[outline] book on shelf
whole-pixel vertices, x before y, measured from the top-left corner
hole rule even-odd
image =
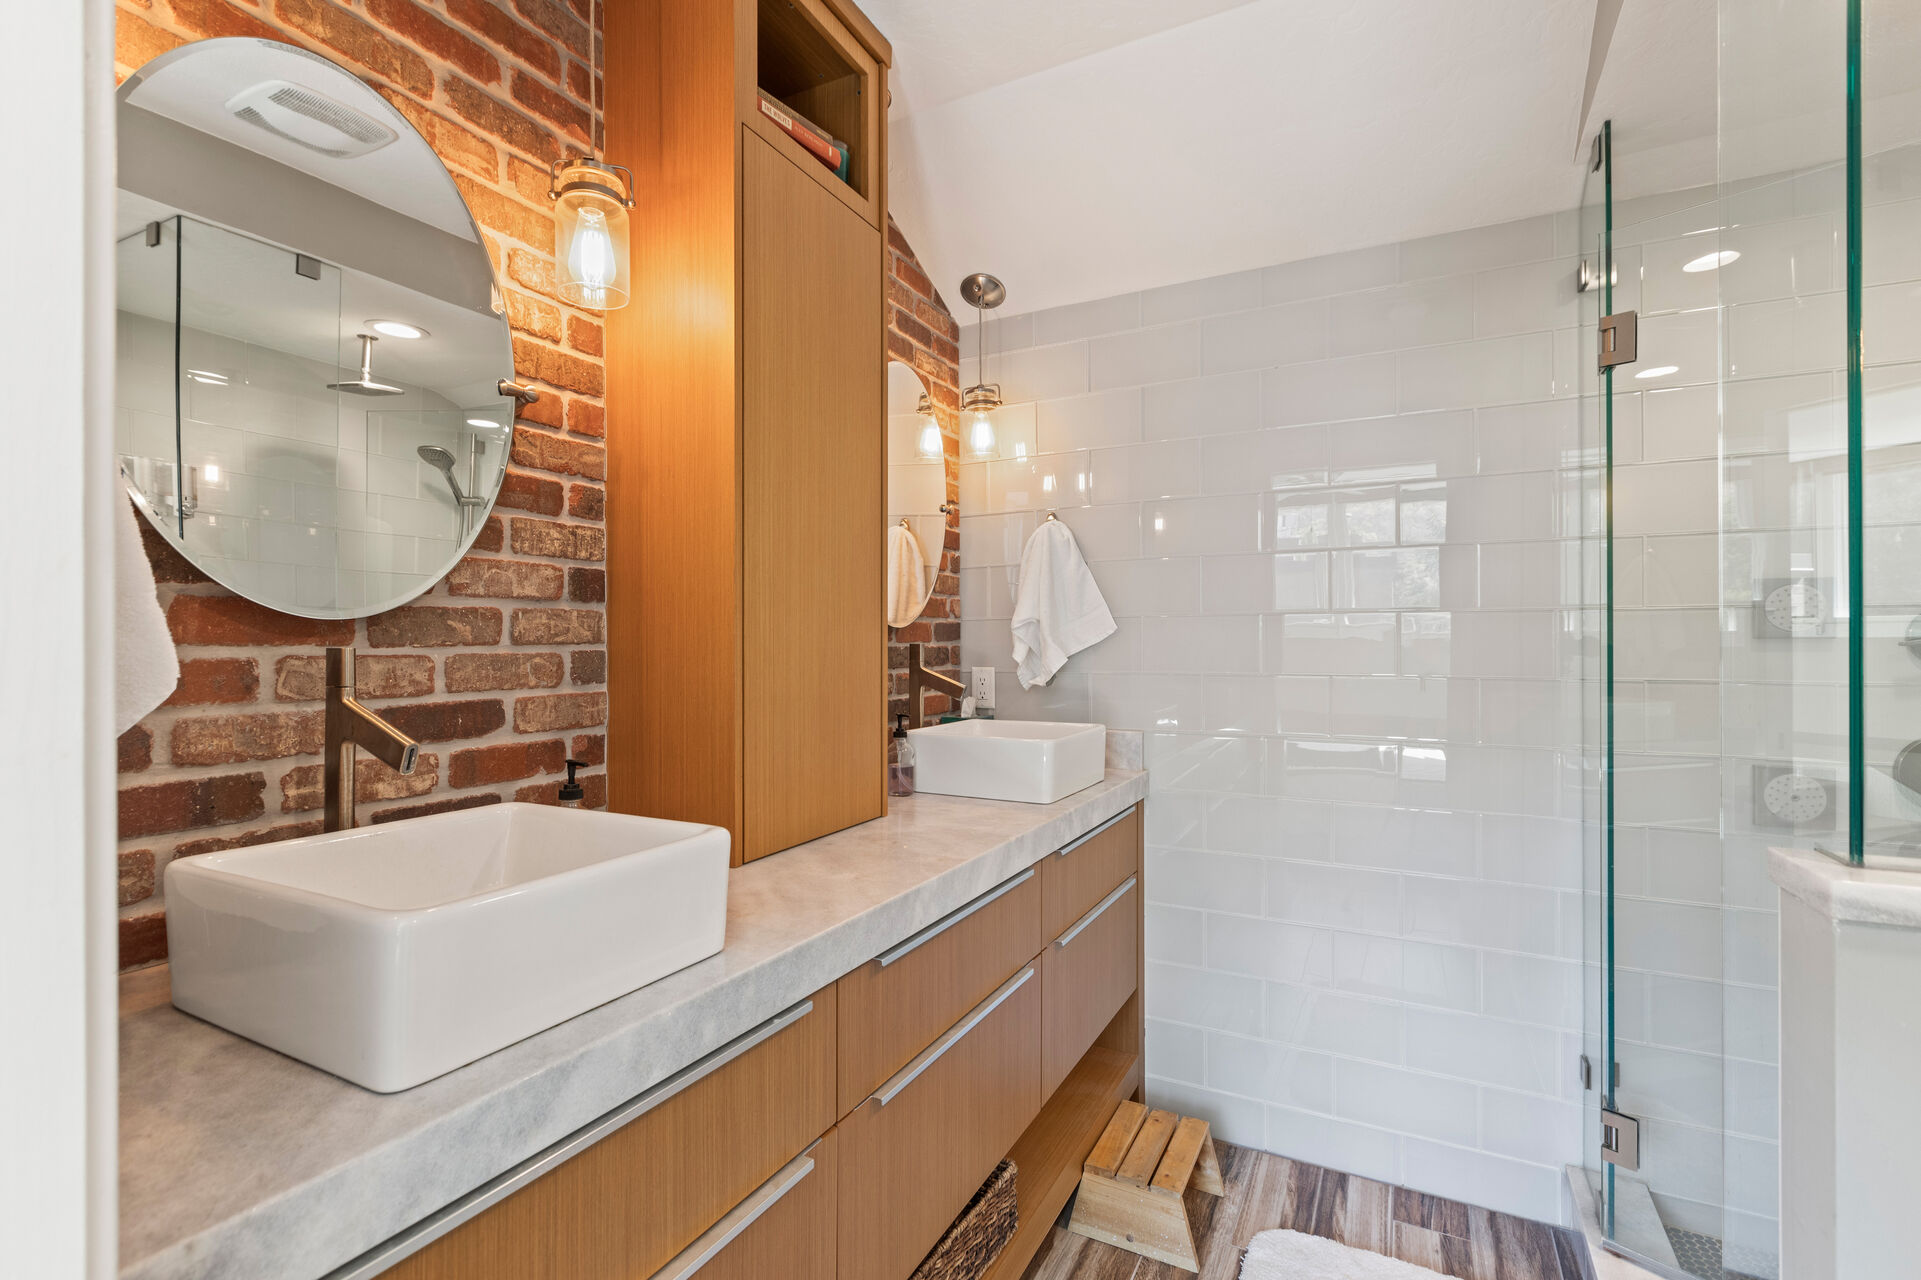
[[[768,118],[846,182],[849,175],[849,146],[763,90],[758,90],[759,110]]]

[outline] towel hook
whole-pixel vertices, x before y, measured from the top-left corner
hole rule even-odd
[[[1054,521],[1058,522],[1058,518],[1054,510],[1050,509],[1046,511],[1044,522],[1049,521]]]

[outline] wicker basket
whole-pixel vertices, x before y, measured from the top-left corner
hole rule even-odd
[[[1010,1161],[1002,1161],[913,1274],[910,1280],[979,1280],[1010,1241],[1018,1224],[1016,1196],[1016,1165]]]

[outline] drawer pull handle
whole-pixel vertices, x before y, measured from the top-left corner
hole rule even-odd
[[[920,931],[878,957],[879,967],[886,968],[945,931],[1033,878],[1036,872],[1029,868]]]
[[[1035,969],[1030,965],[1003,985],[942,1037],[887,1082],[873,1096],[883,1107],[889,1103],[1001,1005],[1034,975]]]
[[[652,1276],[648,1280],[686,1280],[700,1271],[814,1170],[813,1152],[818,1145],[818,1140],[764,1183]]]
[[[1121,822],[1134,812],[1132,806],[1107,820],[1057,850],[1055,856],[1065,856]]]
[[[1064,948],[1080,933],[1088,927],[1112,905],[1136,886],[1137,876],[1129,876],[1128,879],[1108,894],[1104,899],[1091,909],[1063,934],[1055,940],[1054,946]]]
[[[322,1280],[370,1280],[415,1253],[679,1093],[793,1025],[814,1010],[808,998],[745,1033],[447,1205],[329,1273]]]

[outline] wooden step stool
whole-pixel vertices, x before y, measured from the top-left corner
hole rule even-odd
[[[1183,1197],[1189,1187],[1217,1197],[1225,1193],[1221,1170],[1207,1122],[1161,1110],[1151,1111],[1131,1100],[1122,1102],[1086,1162],[1069,1226],[1071,1231],[1195,1273],[1200,1266]]]

